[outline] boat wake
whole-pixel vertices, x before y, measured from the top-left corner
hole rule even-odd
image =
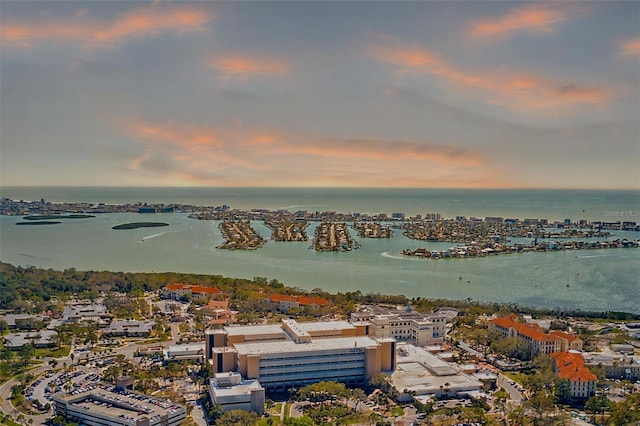
[[[576,256],[577,259],[587,259],[592,258],[607,257],[611,257],[611,255],[589,255],[585,256]]]
[[[170,230],[172,231],[167,231],[151,235],[143,237],[141,241],[143,241],[154,238],[171,233],[176,232],[182,232],[182,230]]]
[[[397,256],[390,254],[393,252],[383,252],[379,254],[384,257],[389,258],[401,260],[409,260],[405,257]]]

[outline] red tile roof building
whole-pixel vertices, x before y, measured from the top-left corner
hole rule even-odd
[[[566,352],[570,350],[582,351],[583,347],[583,341],[577,336],[557,330],[549,331],[549,335],[558,337],[561,341],[561,352]]]
[[[570,381],[571,396],[574,398],[586,399],[594,395],[596,391],[597,377],[586,368],[584,359],[582,355],[578,353],[566,352],[559,352],[549,355],[554,361],[554,369],[560,378]]]
[[[175,283],[171,283],[165,289],[165,293],[172,299],[176,300],[185,295],[195,298],[204,299],[208,299],[221,292],[218,288],[198,285]]]
[[[490,329],[496,330],[506,337],[516,337],[530,344],[533,355],[542,354],[550,354],[554,352],[560,352],[562,345],[561,338],[557,336],[544,333],[540,326],[534,323],[522,323],[518,321],[516,314],[511,314],[504,317],[493,319],[489,321],[489,325]]]
[[[317,297],[288,295],[272,294],[264,300],[278,305],[280,312],[286,313],[289,309],[296,309],[302,306],[314,310],[331,305],[329,301],[323,298]]]

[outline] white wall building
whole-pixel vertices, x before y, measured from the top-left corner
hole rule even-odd
[[[265,401],[265,390],[260,384],[258,380],[243,380],[242,376],[236,372],[229,372],[227,373],[216,373],[212,379],[210,379],[209,390],[211,401],[215,404],[219,404],[224,411],[241,409],[239,410],[252,411],[258,414],[263,414]]]

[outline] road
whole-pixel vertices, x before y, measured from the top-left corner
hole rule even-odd
[[[32,424],[40,425],[45,423],[46,420],[50,417],[49,414],[31,416],[20,412],[10,403],[11,388],[19,382],[15,379],[11,379],[0,386],[0,410],[6,415],[10,415],[15,419],[21,413],[25,418],[24,424],[28,424],[29,419],[33,420]],[[28,370],[28,372],[36,376],[37,376],[50,369],[50,366],[45,364]]]
[[[516,404],[521,404],[526,398],[523,392],[519,391],[516,387],[510,384],[511,379],[498,372],[497,386],[505,389],[508,393],[511,400]]]

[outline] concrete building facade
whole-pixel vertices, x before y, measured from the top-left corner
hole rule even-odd
[[[55,414],[63,417],[69,421],[90,426],[179,426],[186,418],[186,412],[185,408],[166,400],[161,400],[144,395],[128,393],[116,393],[101,389],[97,389],[79,394],[68,394],[54,396]]]
[[[221,406],[224,411],[233,410],[237,410],[252,411],[260,415],[264,414],[265,394],[265,390],[257,380],[244,380],[240,374],[235,372],[230,372],[226,373],[216,373],[209,383],[209,394],[212,402]]]
[[[285,390],[325,380],[332,380],[350,384],[363,384],[371,377],[382,371],[393,371],[395,367],[395,339],[373,339],[365,335],[366,330],[343,321],[308,323],[301,323],[288,319],[277,325],[226,327],[222,330],[211,330],[206,333],[205,352],[215,373],[237,371],[247,379],[256,379],[268,390]]]

